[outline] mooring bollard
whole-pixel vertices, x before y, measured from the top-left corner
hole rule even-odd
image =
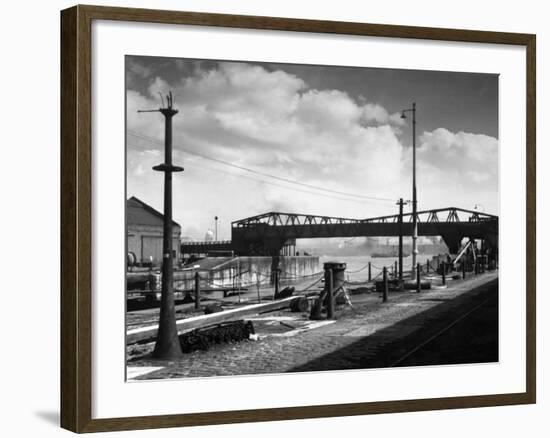
[[[371,263],[369,260],[368,265],[368,282],[371,282],[372,279],[371,274]]]
[[[442,279],[442,284],[445,285],[446,283],[446,275],[444,263],[442,263],[440,269],[441,267]]]
[[[195,272],[194,281],[194,308],[199,310],[200,306],[200,277],[199,272]]]
[[[383,302],[387,302],[388,296],[388,282],[387,273],[387,269],[384,265],[383,270]]]
[[[334,281],[334,275],[333,270],[334,269],[330,268],[327,273],[328,280],[328,284],[326,285],[327,289],[327,319],[333,319],[334,317],[334,299],[333,295]]]
[[[417,281],[416,288],[417,293],[420,293],[421,289],[421,280],[420,275],[421,271],[421,267],[420,263],[417,263],[416,272]]]
[[[345,275],[346,263],[340,262],[326,262],[324,265],[324,278],[325,284],[323,290],[315,301],[311,308],[310,315],[310,319],[315,320],[323,319],[322,312],[323,307],[326,308],[327,314],[327,319],[335,319],[334,311],[335,297],[340,290],[345,286]]]

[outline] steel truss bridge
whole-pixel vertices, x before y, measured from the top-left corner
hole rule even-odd
[[[189,253],[200,246],[205,254],[209,248],[231,250],[238,255],[279,255],[284,248],[295,243],[295,239],[370,236],[370,237],[411,236],[413,231],[412,213],[404,213],[402,222],[399,215],[380,216],[364,219],[358,219],[275,212],[262,214],[232,222],[232,238],[230,242],[198,242],[182,243],[182,253]],[[454,207],[417,211],[418,236],[441,236],[452,254],[458,253],[462,238],[482,239],[491,247],[498,249],[498,216]]]

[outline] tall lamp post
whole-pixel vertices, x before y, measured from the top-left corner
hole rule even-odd
[[[398,243],[399,241],[398,250],[398,277],[400,282],[400,286],[404,285],[403,284],[403,227],[403,208],[404,202],[402,198],[400,198],[397,204],[399,207],[399,238]]]
[[[418,235],[417,218],[417,200],[416,177],[416,104],[414,101],[411,108],[402,110],[401,117],[402,119],[406,119],[406,112],[412,112],[412,127],[413,149],[413,165],[412,188],[412,210],[413,221],[412,244],[412,262],[411,277],[414,281],[416,277],[417,253],[418,255],[417,242]]]
[[[215,241],[218,241],[218,234],[217,230],[218,216],[215,216]]]
[[[173,289],[173,247],[172,216],[172,172],[182,172],[184,168],[172,165],[172,119],[178,112],[173,106],[173,98],[171,92],[166,96],[168,105],[164,106],[164,100],[162,100],[163,107],[153,110],[141,110],[137,112],[159,112],[165,117],[165,158],[164,163],[153,167],[155,171],[164,172],[164,200],[163,237],[162,283],[159,324],[153,357],[165,359],[176,358],[182,355],[177,330],[175,314],[175,301]]]

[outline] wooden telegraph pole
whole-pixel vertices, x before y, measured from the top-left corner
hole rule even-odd
[[[153,167],[155,171],[164,172],[164,203],[163,236],[162,283],[159,324],[156,343],[153,354],[154,358],[168,359],[180,357],[182,353],[177,331],[175,312],[175,301],[173,289],[173,246],[172,217],[172,172],[182,172],[184,168],[172,165],[172,117],[179,112],[173,108],[173,99],[171,91],[167,96],[167,105],[162,101],[163,107],[155,110],[141,110],[137,112],[159,112],[165,117],[165,158],[164,163]]]

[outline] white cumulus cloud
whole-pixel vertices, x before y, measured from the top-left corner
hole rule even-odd
[[[179,221],[199,229],[206,228],[215,214],[227,222],[271,210],[282,210],[339,216],[364,217],[390,213],[396,208],[393,202],[361,204],[303,192],[316,191],[306,187],[292,186],[301,190],[288,190],[289,184],[186,154],[190,152],[230,162],[242,167],[337,191],[392,198],[406,197],[410,190],[410,148],[402,146],[400,129],[406,124],[397,114],[391,114],[381,105],[361,96],[355,99],[342,90],[330,89],[319,90],[310,88],[304,80],[281,70],[271,71],[259,66],[242,63],[219,63],[217,68],[197,69],[195,74],[170,84],[160,77],[151,82],[148,96],[132,90],[127,91],[128,144],[129,148],[128,179],[129,195],[161,197],[161,180],[146,169],[160,158],[151,153],[151,149],[162,150],[164,131],[161,115],[152,113],[138,114],[136,109],[159,108],[158,92],[165,93],[172,89],[179,114],[174,117],[174,161],[186,168],[185,173],[174,176],[174,210]],[[449,185],[459,187],[466,194],[473,184],[484,184],[494,190],[498,141],[491,137],[460,132],[456,134],[441,128],[419,136],[419,183],[431,186],[429,190],[421,185],[424,204],[441,204],[441,191],[434,190],[434,182],[443,176]],[[144,134],[155,139],[154,143],[131,133]],[[254,180],[265,179],[276,185],[263,183]]]

